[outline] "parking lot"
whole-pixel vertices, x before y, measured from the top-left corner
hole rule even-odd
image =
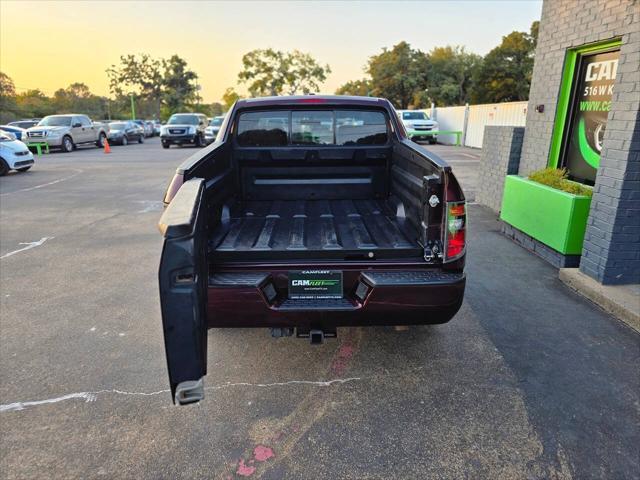
[[[396,330],[392,328],[346,328],[320,347],[296,338],[271,339],[267,330],[210,330],[205,401],[186,407],[173,407],[168,389],[156,278],[162,242],[156,228],[163,192],[176,166],[196,150],[189,148],[162,149],[156,137],[143,144],[112,148],[109,156],[95,148],[43,155],[29,173],[12,173],[0,180],[0,331],[0,471],[3,478],[156,478],[223,479],[242,477],[269,479],[408,478],[637,478],[639,470],[640,336],[558,282],[556,269],[501,236],[499,223],[489,211],[474,204],[479,150],[434,145],[432,149],[450,161],[471,202],[467,291],[462,309],[449,324]]]

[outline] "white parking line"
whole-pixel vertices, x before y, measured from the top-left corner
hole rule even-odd
[[[479,156],[474,155],[466,153],[461,152],[460,154],[471,158],[478,159],[479,159]]]
[[[42,188],[62,182],[70,179],[78,175],[84,171],[77,169],[71,169],[77,172],[72,175],[55,180],[47,183],[34,186],[17,190],[11,192],[7,192],[0,194],[0,196],[4,196],[22,192],[30,191]]]
[[[42,237],[39,241],[31,242],[23,242],[19,245],[26,245],[26,247],[13,251],[7,253],[1,256],[0,255],[0,259],[3,259],[18,253],[24,251],[40,246],[48,240],[55,238],[56,237]]]
[[[111,394],[127,396],[152,396],[169,393],[171,390],[162,390],[151,392],[131,392],[114,389],[91,392],[81,392],[68,394],[60,397],[34,401],[16,402],[8,404],[0,405],[0,412],[9,412],[22,410],[29,407],[55,403],[73,399],[83,399],[86,403],[91,402],[95,402],[100,395],[107,394]],[[348,378],[342,378],[325,381],[293,380],[283,382],[269,383],[249,383],[245,382],[233,383],[226,383],[205,388],[205,390],[218,390],[231,387],[257,387],[261,388],[300,385],[304,385],[320,387],[328,387],[334,384],[343,384],[349,382],[361,380],[363,378],[357,377],[352,377]]]

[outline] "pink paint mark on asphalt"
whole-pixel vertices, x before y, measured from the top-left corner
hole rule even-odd
[[[274,453],[272,449],[268,447],[261,445],[255,446],[254,453],[255,460],[262,462],[267,460],[270,458],[274,457]]]
[[[331,365],[331,369],[332,373],[336,375],[340,375],[344,374],[348,366],[350,360],[355,352],[355,348],[349,344],[343,344],[339,349]]]
[[[244,460],[240,459],[238,463],[238,465],[236,473],[241,476],[247,477],[252,475],[256,471],[256,467],[250,466],[245,465]]]

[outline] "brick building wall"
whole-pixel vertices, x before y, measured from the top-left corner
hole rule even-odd
[[[501,208],[505,179],[505,175],[517,174],[520,160],[525,128],[510,126],[488,126],[484,127],[483,147],[479,172],[479,183],[481,187],[476,195],[476,202],[489,207],[498,214]]]
[[[639,132],[640,86],[640,0],[544,0],[527,116],[526,131],[523,143],[519,174],[524,175],[546,166],[548,162],[557,103],[567,49],[618,37],[622,39],[617,75],[604,140],[604,146],[596,179],[580,268],[585,273],[605,284],[640,282],[640,136]],[[544,112],[537,113],[534,106],[544,104]]]

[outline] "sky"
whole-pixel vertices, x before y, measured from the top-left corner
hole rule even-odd
[[[330,65],[332,72],[323,86],[322,93],[331,93],[344,82],[364,77],[364,68],[369,57],[404,40],[425,52],[437,46],[462,45],[469,51],[483,55],[499,44],[503,36],[515,30],[528,31],[532,22],[540,18],[542,0],[496,1],[449,1],[377,2],[219,1],[39,1],[0,0],[0,70],[13,78],[17,91],[37,88],[49,94],[74,82],[84,82],[96,94],[109,95],[106,69],[118,61],[120,55],[145,52],[155,57],[181,56],[198,75],[202,98],[207,102],[219,101],[226,87],[235,87],[240,93],[245,89],[236,82],[243,54],[254,49],[270,47],[285,51],[296,49],[312,54],[320,63]]]

